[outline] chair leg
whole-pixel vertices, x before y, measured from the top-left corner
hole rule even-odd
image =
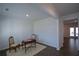
[[[24,45],[25,44],[22,44],[22,50]]]
[[[26,52],[26,43],[24,46],[25,50],[25,54]]]
[[[18,44],[17,48],[20,49],[20,44]]]
[[[16,51],[16,46],[15,48],[15,53]]]
[[[9,54],[11,52],[11,48],[9,48]]]
[[[36,49],[36,42],[34,42],[34,46]]]

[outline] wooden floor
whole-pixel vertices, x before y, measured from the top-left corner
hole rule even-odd
[[[79,55],[78,48],[79,44],[78,46],[78,39],[70,38],[65,38],[64,41],[64,46],[65,47],[61,48],[60,53],[60,55],[69,56],[75,56]]]
[[[79,46],[78,43],[78,39],[69,38],[71,39],[67,38],[65,38],[64,41],[64,47],[62,47],[60,51],[57,51],[56,48],[48,46],[47,45],[47,49],[46,47],[45,49],[41,51],[37,54],[34,56],[79,56],[78,47]],[[2,56],[3,54],[5,56],[6,55],[6,51],[0,51],[0,55]]]
[[[59,56],[59,51],[56,50],[56,48],[48,46],[46,47],[48,48],[46,48],[34,56]]]
[[[44,56],[42,55],[47,56],[78,56],[79,55],[78,48],[79,44],[78,46],[78,39],[70,38],[65,38],[64,41],[64,46],[60,49],[62,50],[58,51],[54,48],[52,47],[48,47],[42,51],[35,55],[40,56]]]

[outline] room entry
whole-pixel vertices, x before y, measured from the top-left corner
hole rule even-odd
[[[78,38],[78,19],[73,19],[71,20],[65,20],[64,23],[64,37],[73,38]]]
[[[70,51],[70,53],[76,52],[79,46],[78,37],[78,19],[73,19],[71,20],[65,20],[64,23],[64,38],[63,42],[64,40],[63,47],[65,48],[62,48],[67,50],[65,51]]]

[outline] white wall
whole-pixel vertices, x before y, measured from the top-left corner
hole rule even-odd
[[[33,33],[37,34],[40,40],[37,40],[40,42],[46,44],[50,46],[55,47],[58,49],[59,47],[59,30],[58,26],[59,28],[58,18],[55,18],[51,17],[41,20],[30,21],[22,18],[23,19],[14,17],[10,16],[12,17],[6,16],[5,18],[3,14],[1,17],[0,23],[1,21],[0,25],[1,29],[0,27],[0,40],[1,44],[0,42],[1,46],[0,44],[0,49],[3,49],[8,48],[8,39],[10,35],[13,35],[15,38],[15,42],[18,43],[19,43],[23,40],[27,38]]]
[[[58,51],[62,46],[63,48],[63,43],[64,35],[63,37],[64,33],[64,28],[63,30],[64,26],[63,28],[64,24],[63,23],[63,18],[60,17],[59,20],[59,28],[58,26],[59,30],[59,47]]]
[[[39,36],[39,40],[37,40],[41,43],[43,43],[53,47],[59,48],[59,44],[58,40],[59,42],[58,37],[58,19],[52,18],[54,17],[50,17],[42,20],[38,20],[34,22],[34,33],[38,35]]]
[[[22,42],[20,41],[23,40],[28,37],[34,32],[35,33],[39,36],[40,40],[40,42],[44,42],[44,43],[57,48],[59,47],[59,41],[58,43],[59,39],[58,39],[59,37],[59,33],[58,29],[59,31],[58,26],[59,28],[58,24],[59,25],[58,21],[59,23],[57,16],[58,18],[57,12],[56,14],[56,9],[55,11],[53,6],[50,5],[52,4],[46,5],[46,3],[43,7],[42,4],[41,6],[36,4],[32,5],[34,4],[1,4],[0,15],[0,49],[3,49],[8,47],[8,39],[10,35],[13,35],[15,37],[16,43]],[[26,13],[30,15],[29,17],[26,17]],[[33,21],[31,20],[35,20],[34,23],[34,28],[33,25]],[[8,8],[9,10],[7,11],[4,9]],[[46,8],[42,10],[41,7],[42,6],[42,8]],[[49,17],[50,16],[52,17]],[[50,18],[47,18],[48,17]]]
[[[19,43],[23,40],[29,37],[32,33],[32,22],[28,20],[21,18],[23,19],[14,17],[8,17],[7,14],[5,18],[4,15],[0,17],[2,17],[2,19],[0,19],[0,49],[3,49],[8,48],[8,39],[10,35],[13,35],[15,39],[15,42],[18,43]]]

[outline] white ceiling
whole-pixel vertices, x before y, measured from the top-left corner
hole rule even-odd
[[[78,12],[79,12],[79,3],[58,3],[54,4],[57,11],[59,15],[64,16]]]
[[[51,16],[48,12],[43,9],[45,8],[40,7],[43,5],[39,4],[0,4],[1,10],[0,8],[1,13],[0,14],[4,16],[14,17],[15,18],[16,17],[22,19],[33,19],[31,20],[35,19],[37,20],[40,19],[46,18],[50,16]],[[30,17],[26,17],[26,14],[30,15],[28,16]],[[8,11],[7,11],[4,9],[8,8]]]
[[[69,3],[71,4],[65,3],[61,4],[57,3],[53,4],[54,3],[50,4],[52,3],[46,4],[35,4],[31,3],[33,4],[24,3],[26,4],[22,3],[23,4],[19,3],[15,4],[10,4],[6,3],[5,5],[5,3],[3,4],[4,3],[0,4],[0,14],[2,15],[6,15],[14,17],[18,17],[24,19],[22,18],[27,19],[43,19],[47,17],[52,17],[50,16],[57,17],[59,14],[59,16],[63,16],[78,12],[79,12],[79,4],[74,4],[72,3],[73,4]],[[29,17],[26,17],[26,14],[29,14]],[[7,8],[8,8],[8,11],[4,10]]]

